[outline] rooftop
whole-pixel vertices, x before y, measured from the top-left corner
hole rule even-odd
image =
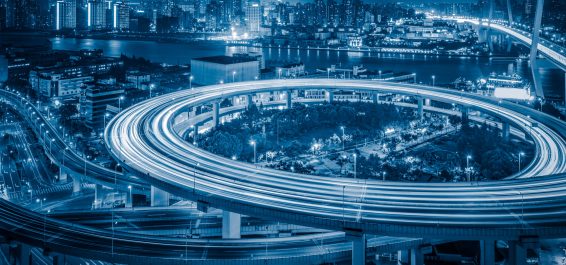
[[[257,59],[251,57],[241,56],[236,57],[226,56],[213,56],[209,57],[205,57],[192,59],[194,60],[213,63],[222,64],[229,65],[227,64],[232,64],[248,62],[257,61]]]

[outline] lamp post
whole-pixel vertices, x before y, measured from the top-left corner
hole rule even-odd
[[[234,84],[235,80],[236,71],[233,71],[232,74],[232,81]]]
[[[353,155],[354,163],[354,178],[357,179],[357,154],[354,153]]]
[[[189,78],[189,89],[193,90],[192,89],[192,81],[194,77],[193,78],[192,73]]]
[[[432,75],[432,85],[434,88],[435,84],[435,75]]]
[[[256,151],[257,153],[256,146],[257,146],[255,141],[253,140],[249,142],[251,143],[250,144],[253,146],[254,150],[254,164],[256,164],[257,163],[256,158]]]
[[[345,128],[344,126],[340,126],[340,128],[342,131],[342,138],[343,152],[345,149]]]
[[[49,144],[50,142],[49,147],[49,151],[52,156],[53,156],[52,151],[52,144],[55,140],[55,138],[51,138]]]
[[[132,195],[132,186],[130,185],[128,185],[128,201],[130,205],[131,208],[133,206]]]
[[[123,99],[124,101],[124,96],[120,96],[119,99],[119,111],[120,113],[122,109],[121,108],[121,103]]]
[[[521,169],[521,157],[525,155],[525,153],[521,151],[519,154],[518,159],[518,170],[520,173]]]
[[[471,181],[470,171],[469,164],[469,160],[472,158],[471,155],[467,155],[466,160],[466,170],[468,177],[468,181]]]
[[[382,70],[380,70],[378,71],[379,75],[379,78],[381,81],[382,77]]]
[[[109,115],[108,113],[105,113],[104,118],[104,124],[103,131],[106,127],[106,117],[110,116]]]

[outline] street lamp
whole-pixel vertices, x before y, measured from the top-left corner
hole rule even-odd
[[[434,88],[435,84],[435,75],[432,75],[432,85]]]
[[[525,155],[525,153],[521,151],[518,156],[518,170],[520,173],[521,169],[521,157]]]
[[[106,127],[106,118],[110,115],[107,113],[105,113],[104,118],[104,124],[103,131]]]
[[[194,77],[193,75],[192,77],[192,73],[189,78],[189,88],[192,89],[192,81]]]
[[[353,155],[354,163],[354,177],[356,180],[357,176],[357,154],[354,153]]]
[[[257,153],[256,149],[256,145],[257,146],[255,141],[253,140],[251,140],[250,143],[253,147],[254,149],[254,163],[255,165],[257,161],[256,160],[256,151]]]
[[[132,186],[130,185],[128,185],[128,191],[129,193],[128,198],[128,202],[130,205],[131,208],[133,206],[132,195]]]
[[[233,84],[235,81],[235,79],[236,71],[233,71],[232,74],[233,79],[232,77],[233,80]]]
[[[123,99],[124,101],[124,96],[120,96],[119,99],[119,111],[120,113],[122,109],[121,108],[121,103]]]
[[[468,176],[468,181],[471,181],[470,171],[469,164],[469,160],[472,158],[471,155],[467,155],[466,160],[466,169]]]
[[[382,70],[380,70],[378,71],[379,75],[379,78],[381,81],[382,77]]]
[[[340,126],[340,128],[342,131],[342,138],[343,152],[345,149],[345,142],[344,144],[345,140],[345,128],[344,126]]]
[[[155,85],[154,84],[150,84],[149,89],[149,98],[152,98],[152,90],[154,89]]]

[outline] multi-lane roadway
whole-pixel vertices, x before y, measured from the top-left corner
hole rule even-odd
[[[296,79],[247,82],[210,86],[195,90],[182,91],[151,99],[128,109],[112,120],[106,130],[105,139],[111,152],[125,168],[153,184],[178,195],[220,208],[253,216],[276,219],[285,222],[330,229],[399,236],[441,238],[516,238],[522,235],[535,235],[549,237],[566,236],[566,195],[566,181],[561,174],[566,171],[566,126],[563,122],[529,108],[487,97],[434,87],[355,80],[315,79]],[[462,105],[495,116],[528,134],[537,146],[537,156],[534,163],[515,180],[495,182],[469,183],[402,183],[340,178],[329,178],[291,173],[262,168],[214,155],[187,142],[173,130],[175,118],[188,108],[240,95],[278,91],[287,91],[293,89],[351,90],[402,94]]]

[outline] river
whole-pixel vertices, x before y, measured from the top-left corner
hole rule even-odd
[[[492,72],[501,73],[506,72],[509,63],[515,63],[518,73],[524,77],[531,79],[530,69],[525,61],[520,62],[510,59],[491,59],[484,57],[465,57],[426,55],[419,55],[388,53],[377,53],[317,50],[304,50],[281,48],[229,47],[216,43],[161,43],[150,41],[120,40],[105,40],[62,38],[52,38],[53,49],[68,50],[93,49],[102,49],[107,56],[117,57],[121,55],[144,57],[154,62],[173,64],[188,64],[191,58],[219,55],[230,55],[237,52],[261,51],[265,61],[268,66],[276,63],[300,61],[304,63],[308,71],[313,71],[317,68],[325,69],[332,64],[345,66],[362,65],[371,70],[375,70],[416,73],[419,82],[431,84],[433,74],[437,84],[448,83],[452,82],[459,77],[474,80],[487,77]],[[549,67],[540,69],[543,87],[548,98],[562,98],[564,94],[564,73],[560,70]]]

